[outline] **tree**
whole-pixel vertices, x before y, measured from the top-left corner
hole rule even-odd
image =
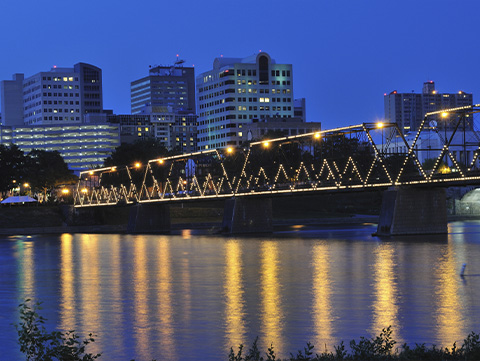
[[[28,158],[26,164],[26,170],[30,185],[33,191],[38,191],[40,190],[46,194],[48,190],[53,188],[62,184],[72,184],[76,182],[77,178],[68,167],[64,160],[58,151],[47,151],[34,149],[28,154]]]
[[[132,165],[137,162],[145,163],[149,160],[168,155],[168,150],[159,141],[147,139],[148,140],[140,140],[133,143],[123,143],[112,152],[112,155],[104,161],[105,166],[119,166]]]
[[[62,360],[77,361],[91,361],[99,358],[101,354],[86,353],[86,346],[95,341],[91,332],[86,339],[81,340],[74,330],[65,332],[56,331],[48,332],[43,325],[46,319],[39,315],[37,311],[41,309],[39,301],[31,305],[31,299],[26,299],[23,303],[19,305],[20,318],[21,322],[15,325],[17,332],[21,352],[25,354],[27,360],[44,361]]]
[[[8,147],[0,144],[0,192],[5,192],[9,190],[15,182],[18,184],[23,180],[26,171],[25,166],[27,157],[24,154],[14,143]]]

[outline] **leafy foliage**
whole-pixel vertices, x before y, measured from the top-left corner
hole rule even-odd
[[[14,181],[21,182],[24,178],[26,174],[25,165],[27,159],[23,152],[14,144],[13,144],[8,147],[0,143],[0,168],[1,172],[0,183],[0,192],[6,191],[12,186]]]
[[[459,349],[455,342],[451,349],[447,348],[443,349],[437,348],[434,344],[430,349],[424,344],[417,344],[412,348],[405,344],[400,348],[394,349],[396,342],[392,337],[392,330],[390,326],[383,329],[379,335],[373,338],[361,337],[359,341],[351,340],[350,345],[351,353],[347,352],[343,341],[338,345],[334,347],[335,353],[325,351],[321,354],[313,354],[314,346],[308,341],[303,350],[299,350],[296,355],[290,354],[289,361],[329,361],[344,360],[359,361],[376,360],[380,361],[437,360],[448,360],[457,361],[480,360],[480,335],[473,332],[468,335]],[[25,354],[27,361],[91,361],[101,357],[101,354],[86,353],[86,348],[90,343],[95,342],[94,335],[90,333],[87,338],[81,340],[74,330],[63,333],[58,331],[47,332],[44,326],[46,319],[39,315],[37,311],[41,309],[39,301],[32,305],[31,299],[27,299],[19,306],[20,322],[14,325],[16,329],[21,352]],[[244,344],[239,345],[237,353],[231,348],[228,357],[228,361],[281,361],[276,355],[272,343],[263,356],[258,347],[258,336],[248,351],[244,356]]]
[[[96,354],[86,353],[86,348],[88,344],[95,342],[94,335],[90,333],[87,338],[81,340],[74,330],[68,331],[64,333],[57,331],[47,332],[44,326],[46,319],[39,315],[37,311],[41,309],[39,301],[31,305],[31,299],[27,299],[19,305],[20,321],[15,327],[18,335],[18,341],[20,345],[20,351],[25,354],[26,360],[45,361],[52,361],[56,360],[67,361],[75,361],[79,360],[86,361],[90,361],[99,358],[102,354]]]
[[[67,184],[76,182],[76,178],[69,169],[63,158],[58,151],[33,150],[26,155],[15,145],[8,146],[0,145],[0,169],[2,176],[0,179],[0,192],[8,191],[12,187],[14,180],[18,184],[24,182],[28,182],[33,191],[45,191],[61,184]]]
[[[45,192],[49,189],[53,188],[61,184],[71,184],[75,182],[77,178],[72,174],[64,160],[58,151],[47,151],[33,149],[28,155],[26,166],[30,185],[33,190],[41,190]]]
[[[423,344],[416,344],[412,348],[405,344],[400,348],[395,348],[396,342],[392,337],[392,331],[391,326],[383,329],[379,335],[373,338],[369,338],[361,337],[359,341],[352,340],[350,343],[350,352],[347,351],[343,341],[338,345],[334,347],[334,352],[324,352],[320,355],[313,352],[314,347],[309,341],[303,351],[299,350],[296,355],[290,354],[289,361],[334,361],[338,360],[365,361],[375,360],[382,361],[406,361],[410,360],[414,361],[425,360],[450,360],[454,361],[475,360],[480,360],[480,335],[473,332],[469,334],[460,348],[458,348],[455,342],[451,348],[438,348],[434,345],[430,348]],[[236,355],[232,348],[230,351],[229,361],[245,361],[249,360],[262,361],[283,361],[277,358],[273,350],[273,345],[270,346],[265,354],[265,358],[260,356],[260,352],[257,347],[258,337],[254,343],[248,354],[243,357],[242,353],[243,345],[239,345],[239,350]],[[255,355],[254,359],[251,355]]]
[[[168,150],[156,140],[152,139],[148,139],[146,140],[140,140],[133,143],[123,143],[115,149],[111,156],[104,161],[105,166],[119,166],[132,165],[137,162],[145,163],[149,160],[168,155]]]

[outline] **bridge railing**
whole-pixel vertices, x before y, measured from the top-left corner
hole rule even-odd
[[[247,196],[261,196],[271,194],[371,188],[404,185],[469,181],[480,179],[478,170],[480,138],[474,129],[473,122],[474,106],[427,114],[414,138],[407,139],[395,123],[369,123],[253,142],[234,148],[216,149],[149,160],[146,164],[138,164],[121,167],[109,167],[82,172],[74,197],[75,206],[93,206],[150,202],[170,202],[200,199]],[[438,145],[425,147],[425,143],[419,142],[426,132],[436,135]],[[463,152],[464,163],[453,154],[455,148],[470,149],[470,160]],[[456,144],[457,133],[465,135],[467,130],[475,135],[474,140],[462,138],[463,143]],[[443,129],[434,119],[440,117],[446,119],[445,113],[449,114],[450,119]],[[431,165],[426,164],[424,152],[428,152]]]

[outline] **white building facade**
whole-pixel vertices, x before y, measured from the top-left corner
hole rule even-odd
[[[2,124],[7,126],[20,125],[33,125],[37,124],[82,122],[84,114],[103,112],[102,72],[100,68],[84,63],[76,63],[73,68],[67,68],[53,67],[49,72],[41,72],[27,78],[22,74],[15,74],[12,81],[1,81],[2,113]]]
[[[196,79],[198,127],[198,146],[200,150],[242,145],[244,138],[244,126],[256,120],[268,118],[290,118],[294,117],[293,72],[291,64],[278,64],[266,52],[261,52],[255,55],[245,58],[216,58],[213,63],[213,69],[199,75]]]

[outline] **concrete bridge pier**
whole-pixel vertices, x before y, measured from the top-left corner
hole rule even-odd
[[[378,236],[404,235],[425,234],[444,234],[448,232],[447,224],[446,191],[444,188],[407,188],[393,187],[384,192],[377,231]]]
[[[171,222],[170,217],[170,210],[168,205],[164,204],[156,204],[141,203],[131,206],[127,229],[127,233],[165,233],[170,231]]]
[[[224,213],[222,227],[224,232],[233,234],[248,233],[269,233],[273,232],[273,223],[272,200],[271,198],[261,198],[239,197],[225,200]]]

